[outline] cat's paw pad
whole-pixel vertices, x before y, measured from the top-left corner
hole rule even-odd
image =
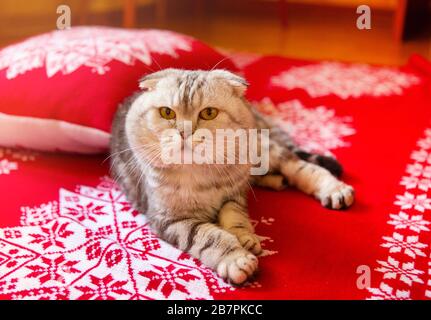
[[[343,209],[348,207],[352,205],[354,201],[354,188],[340,181],[336,185],[329,188],[324,193],[321,197],[321,204],[325,207],[332,209]]]
[[[238,239],[243,248],[251,252],[256,255],[259,255],[262,251],[262,249],[259,238],[255,234],[251,233],[245,233],[243,234],[238,236]]]
[[[258,259],[252,254],[245,250],[241,249],[242,250],[236,250],[224,257],[219,263],[217,267],[217,274],[221,277],[229,282],[234,284],[239,285],[243,283],[248,279],[256,272],[258,265]]]

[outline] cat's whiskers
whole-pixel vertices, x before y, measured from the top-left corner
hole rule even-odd
[[[117,155],[120,154],[130,151],[144,147],[142,146],[138,146],[136,147],[132,147],[113,153],[112,153],[102,161],[102,164],[106,161],[112,157]]]
[[[142,145],[144,146],[139,146],[128,148],[118,152],[112,154],[111,156],[113,156],[126,152],[133,151],[137,150],[138,152],[141,150],[148,148],[150,148],[157,145],[157,143],[151,143],[153,144]],[[132,157],[124,164],[127,168],[135,159],[134,158],[134,155],[132,155]],[[110,166],[110,170],[111,172],[113,167],[114,167],[116,161],[119,158],[115,157],[112,162]],[[132,173],[135,172],[136,168],[136,164],[131,170]],[[117,179],[114,179],[114,182],[118,183]],[[108,156],[102,163],[106,161],[109,157]]]
[[[152,150],[152,148],[154,148],[159,144],[157,143],[151,143],[153,144],[148,144],[141,146],[136,147],[127,149],[120,152],[119,153],[127,151],[135,150],[138,153],[140,153],[140,151],[144,151],[145,149],[149,149],[151,153],[151,151],[156,151],[156,149]],[[127,167],[129,167],[132,173],[136,172],[137,169],[139,169],[139,160],[137,161],[136,162],[135,155],[134,153],[131,158],[124,164]],[[117,179],[114,179],[115,182],[118,183]],[[133,167],[131,169],[130,166],[132,163]],[[115,162],[116,159],[115,158],[113,162]],[[111,164],[111,168],[112,170],[112,165],[114,164]]]
[[[141,181],[145,174],[153,164],[154,160],[160,156],[160,152],[157,152],[157,150],[153,150],[153,152],[149,154],[153,154],[153,155],[150,160],[146,162],[144,167],[142,168],[141,173],[138,179],[138,183],[137,184],[139,185]]]

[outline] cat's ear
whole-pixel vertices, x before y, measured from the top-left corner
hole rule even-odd
[[[149,91],[154,90],[154,89],[159,81],[164,77],[160,75],[157,75],[157,73],[153,73],[143,77],[139,80],[139,88],[143,90],[144,91]]]
[[[174,69],[167,69],[160,71],[149,74],[143,77],[139,80],[139,88],[140,88],[145,91],[149,91],[154,90],[158,82],[165,77],[173,74],[178,72],[178,70]]]
[[[157,79],[146,79],[142,78],[139,83],[139,88],[143,90],[144,91],[150,91],[154,89],[158,81]]]
[[[248,83],[244,78],[233,73],[229,71],[223,70],[215,70],[210,72],[214,73],[213,74],[215,78],[218,78],[223,80],[229,84],[233,89],[234,93],[241,97],[244,96],[245,92],[246,91],[249,84]]]

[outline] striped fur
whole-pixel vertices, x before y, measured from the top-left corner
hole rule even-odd
[[[271,126],[257,111],[253,111],[256,121],[257,126],[262,129],[266,127],[270,129],[270,174],[262,177],[258,176],[253,178],[255,184],[277,190],[283,189],[289,185],[293,186],[306,193],[312,195],[319,200],[323,206],[332,209],[343,209],[352,205],[354,198],[354,191],[352,187],[337,179],[342,173],[342,167],[335,159],[321,155],[313,154],[304,151],[297,147],[287,133],[278,127]]]
[[[198,259],[215,270],[222,277],[235,284],[241,284],[252,276],[257,269],[258,261],[256,257],[262,249],[248,216],[247,195],[251,182],[278,190],[289,184],[317,197],[324,205],[337,209],[351,204],[353,200],[353,190],[338,180],[329,172],[340,173],[336,160],[323,161],[321,157],[304,153],[297,149],[286,134],[277,128],[271,128],[270,139],[270,174],[260,177],[249,177],[250,165],[229,164],[179,165],[165,166],[160,161],[160,151],[157,146],[160,130],[170,128],[181,130],[180,120],[192,120],[194,129],[202,127],[213,131],[219,128],[244,129],[269,127],[264,119],[252,111],[243,96],[247,83],[241,78],[224,70],[204,71],[186,71],[169,69],[144,77],[139,85],[143,90],[125,101],[118,110],[113,123],[111,145],[111,170],[112,174],[136,209],[146,214],[154,232],[161,238]],[[196,120],[196,114],[208,105],[220,108],[220,115],[214,120],[201,122]],[[176,121],[161,119],[156,110],[159,106],[173,106],[177,115]]]

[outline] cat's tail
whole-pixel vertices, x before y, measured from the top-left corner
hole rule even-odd
[[[310,153],[298,148],[294,148],[296,149],[292,150],[299,158],[303,160],[320,166],[326,169],[331,172],[334,176],[339,177],[343,174],[343,169],[341,165],[337,160],[332,157],[320,155],[321,154],[316,154]]]
[[[343,172],[343,169],[341,165],[337,160],[332,157],[307,152],[297,147],[297,146],[288,133],[277,126],[271,125],[265,117],[258,113],[257,109],[251,108],[256,120],[257,126],[261,128],[271,129],[270,138],[271,140],[276,142],[282,149],[286,149],[295,154],[301,159],[308,162],[315,164],[322,167],[326,169],[333,175],[337,177],[341,176]]]

